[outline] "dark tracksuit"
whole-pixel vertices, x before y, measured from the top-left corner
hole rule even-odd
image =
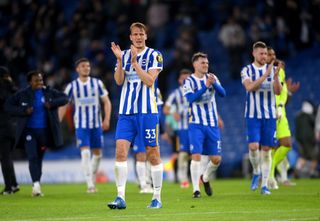
[[[29,162],[29,168],[32,180],[34,182],[40,181],[42,170],[42,162],[45,149],[48,147],[54,148],[62,145],[63,141],[58,115],[58,107],[64,105],[68,102],[67,96],[63,93],[50,88],[45,88],[41,89],[40,96],[36,96],[36,92],[30,86],[19,91],[8,99],[5,105],[5,109],[10,113],[18,117],[17,127],[15,137],[15,147],[21,145],[25,147]],[[35,108],[32,114],[28,115],[26,111],[30,107]],[[47,102],[51,105],[49,109],[43,106],[45,102]]]
[[[3,80],[0,84],[0,157],[1,165],[5,186],[4,191],[11,192],[12,188],[18,186],[16,179],[11,153],[13,149],[14,141],[14,126],[13,128],[14,121],[8,113],[4,111],[4,104],[7,98],[12,95],[16,91],[14,85],[10,82]]]

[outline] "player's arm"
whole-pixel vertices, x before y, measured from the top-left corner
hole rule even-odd
[[[288,103],[291,97],[295,92],[299,90],[300,86],[300,82],[293,82],[292,78],[290,78],[284,83],[286,83],[288,91],[288,95],[287,102]]]
[[[197,100],[204,94],[207,89],[208,88],[204,87],[202,88],[196,92],[190,92],[185,94],[186,97],[188,102],[191,103]]]
[[[144,71],[140,65],[137,61],[137,57],[138,53],[136,48],[132,45],[131,46],[131,64],[135,70],[142,82],[148,86],[148,87],[152,87],[152,86],[157,78],[161,70],[161,68],[153,68],[148,70],[148,72]]]
[[[163,108],[163,112],[165,115],[169,115],[171,111],[171,107],[165,104]]]
[[[279,65],[275,70],[274,74],[274,78],[273,85],[274,92],[276,95],[280,95],[282,88],[282,87],[279,76],[279,72],[281,67]]]
[[[113,52],[117,60],[117,66],[115,70],[114,77],[115,80],[117,85],[122,85],[124,81],[124,75],[125,77],[124,71],[122,65],[122,52],[119,45],[118,45],[113,42],[111,44],[111,49]]]
[[[243,82],[244,88],[245,86],[246,91],[250,92],[258,90],[263,82],[270,74],[270,72],[268,72],[268,69],[263,75],[254,81],[253,81],[249,78],[245,79]]]
[[[104,95],[106,96],[101,97],[101,101],[102,99],[105,114],[102,126],[103,130],[108,130],[110,127],[110,119],[112,108],[111,102],[108,95]]]
[[[59,121],[61,122],[63,119],[66,113],[68,104],[67,104],[63,106],[60,106],[58,110]]]
[[[218,112],[218,126],[222,131],[224,128],[224,123],[223,119],[222,119],[220,114]]]
[[[56,108],[63,106],[67,104],[69,100],[66,94],[62,92],[58,91],[54,89],[49,89],[51,96],[48,98],[46,98],[45,106],[49,109]]]
[[[70,104],[68,103],[67,103],[64,105],[59,107],[58,110],[58,114],[60,122],[62,121],[66,113],[68,105]],[[72,98],[72,85],[70,82],[66,87],[64,91],[64,94],[68,96],[68,102],[70,102]]]
[[[259,89],[261,85],[268,76],[270,76],[271,72],[273,68],[273,61],[268,67],[265,73],[260,77],[254,81],[252,81],[249,77],[246,72],[247,72],[248,67],[243,68],[241,72],[242,83],[244,86],[246,90],[246,91],[250,92],[255,91]]]
[[[226,96],[226,92],[225,90],[220,83],[218,79],[215,75],[210,73],[209,76],[211,75],[214,79],[214,81],[212,85],[215,90],[219,96],[224,97]]]
[[[174,92],[172,93],[171,93],[165,103],[163,108],[163,112],[165,115],[169,115],[171,114],[177,122],[181,120],[180,114],[178,113],[177,108],[175,110],[177,111],[173,111],[173,108],[171,107],[175,106],[177,101],[176,101]]]

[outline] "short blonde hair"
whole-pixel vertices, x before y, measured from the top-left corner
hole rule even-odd
[[[146,32],[144,33],[147,33],[147,28],[144,24],[139,22],[134,22],[136,23],[132,23],[130,27],[130,32],[132,32],[132,29],[135,27],[142,29]]]
[[[267,46],[264,42],[260,41],[258,41],[254,43],[253,46],[253,50],[257,48],[267,48]]]

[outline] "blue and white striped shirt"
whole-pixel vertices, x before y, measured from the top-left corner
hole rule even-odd
[[[185,129],[183,130],[188,129],[188,113],[189,103],[186,98],[187,97],[183,96],[183,86],[180,86],[180,87],[176,89],[171,93],[166,101],[165,105],[168,106],[176,105],[177,113],[179,113],[181,119],[180,120],[178,123],[178,130]]]
[[[125,73],[125,77],[122,89],[119,110],[119,114],[125,114],[125,115],[141,113],[145,114],[148,113],[158,113],[157,102],[156,87],[155,83],[152,87],[149,87],[143,83],[138,75],[131,65],[131,49],[123,51],[122,62],[122,66]],[[147,72],[152,69],[160,69],[160,72],[163,68],[163,62],[161,53],[151,48],[146,47],[142,52],[137,55],[137,60],[143,70]]]
[[[271,74],[265,79],[258,90],[250,92],[247,91],[246,94],[245,117],[248,118],[265,119],[276,118],[276,103],[274,91],[273,86],[274,70],[272,70]],[[241,75],[242,83],[247,79],[254,81],[260,77],[266,72],[268,65],[266,64],[263,66],[258,68],[253,63],[246,66],[242,68]]]
[[[75,128],[96,128],[101,127],[102,123],[101,115],[100,98],[104,96],[108,95],[108,92],[103,84],[101,80],[95,78],[89,77],[87,82],[82,82],[79,78],[69,83],[66,88],[64,92],[68,97],[74,101],[75,109],[74,116],[74,120]]]
[[[202,89],[206,91],[201,95],[199,99],[196,100],[190,104],[189,119],[189,123],[205,125],[206,126],[218,127],[218,113],[216,105],[215,96],[215,90],[212,85],[210,88],[206,88],[207,75],[200,79],[193,74],[187,78],[183,87],[184,92],[184,96],[186,96],[190,93],[195,93]],[[220,85],[219,81],[216,77],[216,83]]]

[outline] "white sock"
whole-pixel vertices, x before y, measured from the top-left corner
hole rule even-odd
[[[160,203],[161,201],[161,191],[162,187],[163,173],[163,164],[161,163],[155,166],[153,165],[151,165],[151,175],[153,183],[153,187],[154,191],[152,200],[153,199],[157,199]]]
[[[201,155],[200,166],[200,174],[203,174],[206,168],[208,163],[209,163],[210,160],[208,155]]]
[[[94,185],[92,179],[92,175],[90,166],[90,162],[91,154],[89,149],[85,149],[81,151],[81,158],[82,168],[85,178],[88,188],[93,187],[94,187]]]
[[[184,152],[179,152],[178,157],[178,178],[180,182],[188,181],[188,153]]]
[[[96,176],[100,163],[102,156],[102,154],[97,155],[93,154],[91,161],[92,174],[92,178],[94,185],[96,182]]]
[[[127,178],[127,172],[128,174],[127,167],[127,161],[119,162],[116,161],[115,164],[115,179],[117,188],[118,196],[125,200],[125,190]]]
[[[33,187],[38,188],[40,188],[40,183],[41,182],[37,181],[33,183]]]
[[[137,176],[140,187],[141,188],[145,188],[146,186],[146,162],[138,161],[136,161],[136,168]]]
[[[152,184],[151,169],[151,165],[149,161],[146,161],[146,184],[149,186],[153,185]]]
[[[253,168],[253,174],[258,175],[261,173],[260,164],[260,151],[258,150],[255,151],[249,150],[249,159]]]
[[[193,192],[198,191],[200,191],[199,185],[200,173],[200,161],[196,161],[192,160],[191,163],[190,167],[192,183],[193,185]]]
[[[204,182],[208,182],[210,178],[212,173],[215,171],[216,171],[220,164],[216,164],[218,165],[212,163],[212,161],[210,160],[203,174],[203,180]]]
[[[261,154],[261,162],[262,178],[261,187],[267,186],[270,173],[272,160],[271,159],[271,151],[263,151],[262,149]]]
[[[287,169],[288,171],[288,163],[289,165],[287,158],[285,158],[285,159],[281,161],[277,167],[278,172],[280,173],[281,181],[283,182],[288,180]]]

